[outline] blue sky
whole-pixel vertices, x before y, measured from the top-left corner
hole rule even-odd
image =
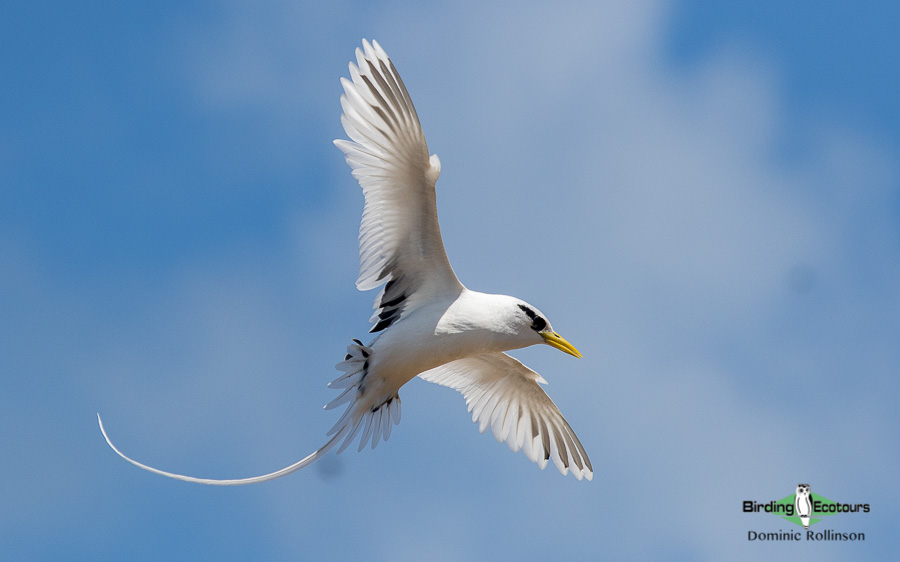
[[[900,349],[900,45],[895,38],[899,7],[889,2],[660,2],[638,1],[567,3],[318,3],[163,2],[141,5],[8,2],[0,26],[0,370],[6,391],[0,395],[1,557],[44,560],[338,559],[449,560],[565,558],[702,559],[815,556],[824,560],[889,559],[897,554],[898,384]],[[447,252],[461,280],[473,289],[512,294],[536,304],[586,357],[579,361],[544,347],[514,354],[550,381],[548,389],[589,452],[596,472],[592,483],[541,470],[474,428],[459,394],[416,380],[403,389],[403,422],[376,451],[347,452],[272,484],[219,490],[170,481],[136,470],[107,449],[95,424],[98,410],[123,452],[167,470],[220,479],[251,476],[285,466],[319,446],[337,414],[320,410],[349,338],[365,336],[374,293],[356,292],[356,236],[363,199],[332,139],[340,137],[339,80],[362,37],[377,39],[392,57],[413,96],[431,149],[443,160],[437,198]],[[866,543],[764,544],[747,541],[747,532],[787,530],[789,524],[769,515],[741,513],[741,501],[781,499],[801,481],[831,500],[872,505],[872,513],[835,519],[832,530],[866,532]]]

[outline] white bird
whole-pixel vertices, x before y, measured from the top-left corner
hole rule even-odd
[[[512,296],[481,293],[467,289],[457,279],[444,250],[436,213],[435,184],[441,170],[438,156],[430,155],[413,103],[395,67],[378,43],[363,40],[363,50],[356,49],[357,64],[349,63],[351,80],[342,78],[342,124],[350,140],[335,140],[363,190],[365,203],[359,234],[359,291],[384,286],[375,300],[372,332],[377,334],[368,346],[354,339],[343,361],[335,366],[344,373],[327,386],[344,390],[324,408],[330,409],[349,403],[344,413],[328,433],[331,439],[307,457],[283,469],[258,477],[224,480],[197,478],[163,471],[132,460],[113,446],[98,415],[101,430],[109,446],[124,459],[143,469],[175,479],[213,485],[242,485],[273,480],[309,465],[340,443],[338,454],[359,438],[359,451],[370,442],[373,449],[401,419],[399,389],[414,377],[459,390],[464,396],[469,410],[482,433],[490,426],[497,441],[505,441],[514,452],[520,449],[543,469],[550,459],[564,476],[570,469],[577,479],[593,479],[592,466],[580,441],[541,386],[546,380],[503,351],[544,343],[577,357],[582,355],[553,329],[540,310]]]

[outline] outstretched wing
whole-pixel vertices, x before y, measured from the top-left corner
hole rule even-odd
[[[383,330],[420,301],[458,294],[462,288],[449,263],[442,242],[436,210],[435,184],[440,172],[440,163],[436,155],[429,157],[427,145],[412,101],[396,69],[376,41],[371,44],[363,40],[363,50],[356,49],[357,64],[349,64],[351,80],[341,79],[344,91],[341,97],[343,127],[351,140],[335,140],[335,145],[344,152],[346,159],[363,190],[365,203],[359,234],[359,275],[356,283],[359,290],[368,290],[386,283],[384,290],[376,297],[373,332]]]
[[[591,481],[593,474],[591,464],[583,447],[557,407],[539,385],[547,383],[541,376],[505,353],[487,353],[454,361],[419,374],[424,380],[455,389],[462,393],[473,418],[482,434],[489,425],[499,443],[505,441],[514,452],[522,449],[528,458],[543,469],[551,458],[563,476],[570,470],[577,479],[584,477]]]

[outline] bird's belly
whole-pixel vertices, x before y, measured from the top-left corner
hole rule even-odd
[[[369,370],[369,375],[380,377],[395,384],[397,389],[420,373],[459,358],[438,342],[432,341],[428,338],[413,343],[399,344],[385,346],[380,349],[376,346],[373,350],[373,355]]]
[[[381,379],[384,385],[383,392],[393,395],[402,386],[422,372],[461,358],[493,350],[487,345],[485,340],[459,334],[440,334],[418,331],[411,336],[398,329],[393,333],[386,333],[373,344],[373,354],[370,362],[368,378]]]

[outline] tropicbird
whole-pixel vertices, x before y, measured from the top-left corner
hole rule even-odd
[[[211,485],[239,485],[270,481],[308,466],[340,443],[339,454],[359,437],[358,450],[389,438],[392,426],[400,423],[400,388],[415,377],[460,391],[482,434],[489,425],[497,441],[506,443],[514,452],[520,450],[543,470],[550,459],[564,476],[570,470],[577,479],[593,479],[592,466],[581,443],[552,400],[539,385],[547,380],[504,352],[543,343],[580,358],[578,350],[553,330],[545,315],[531,305],[515,297],[470,291],[459,282],[444,251],[436,210],[435,187],[441,167],[437,154],[430,157],[419,119],[406,88],[391,60],[377,42],[363,40],[363,49],[356,48],[356,63],[349,63],[350,79],[340,78],[343,87],[341,123],[350,140],[335,140],[363,190],[365,202],[359,234],[359,273],[356,286],[363,291],[383,286],[375,301],[371,333],[377,334],[368,345],[353,339],[344,360],[335,367],[344,373],[327,386],[344,391],[324,407],[328,410],[348,403],[345,412],[328,433],[330,439],[312,454],[281,470],[255,477],[239,479],[205,479],[167,472],[130,459],[113,445],[98,414],[100,429],[109,446],[122,458],[147,471],[180,480]]]

